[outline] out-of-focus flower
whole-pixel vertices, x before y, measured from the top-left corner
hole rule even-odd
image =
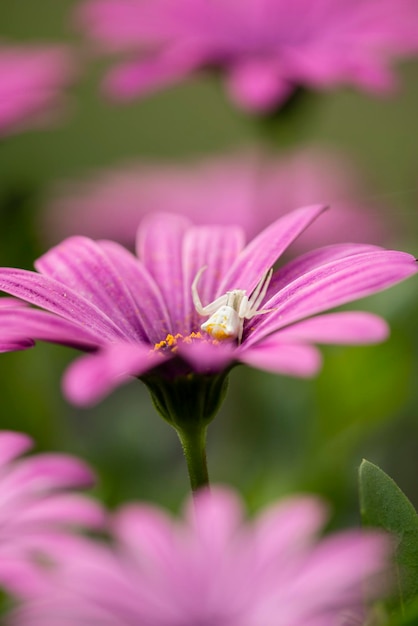
[[[193,506],[189,501],[182,521],[174,520],[158,508],[148,505],[134,504],[123,507],[113,522],[115,544],[112,549],[84,541],[53,574],[48,592],[23,606],[12,621],[15,626],[54,626],[65,623],[69,626],[135,626],[139,624],[149,626],[331,626],[349,624],[349,615],[366,615],[364,590],[367,583],[369,600],[381,592],[376,576],[388,565],[389,545],[384,536],[372,532],[342,531],[321,539],[317,537],[326,517],[324,506],[318,499],[306,496],[290,498],[267,508],[251,521],[245,521],[241,502],[233,492],[217,488],[211,492],[199,492]]]
[[[36,261],[36,272],[10,268],[0,268],[0,289],[43,310],[26,307],[0,307],[0,349],[8,350],[17,343],[37,339],[72,346],[91,353],[72,364],[67,372],[64,383],[66,394],[76,404],[94,403],[133,376],[142,378],[152,390],[159,409],[170,420],[172,407],[177,404],[183,412],[197,410],[191,399],[211,417],[217,407],[213,385],[219,385],[231,367],[240,362],[269,371],[297,376],[312,376],[320,367],[320,354],[314,343],[369,343],[383,340],[387,334],[387,324],[380,318],[366,312],[341,312],[319,315],[328,310],[394,285],[417,271],[417,264],[411,255],[363,244],[337,244],[309,252],[284,265],[274,273],[269,284],[269,270],[287,248],[325,209],[317,205],[296,210],[277,220],[244,247],[243,231],[239,227],[194,226],[185,218],[168,214],[151,215],[144,219],[138,232],[137,257],[114,242],[75,237],[67,239]]]
[[[326,89],[347,84],[375,93],[390,91],[394,85],[394,77],[389,65],[394,59],[416,53],[418,47],[417,0],[364,0],[360,2],[346,2],[342,0],[295,0],[291,3],[285,0],[208,1],[204,0],[85,0],[78,13],[78,18],[86,32],[109,51],[124,51],[131,55],[129,59],[115,68],[108,77],[107,87],[112,94],[120,98],[132,98],[183,80],[201,68],[218,68],[223,72],[229,94],[239,106],[256,111],[268,111],[280,105],[299,84],[314,89]]]
[[[73,525],[90,528],[99,528],[104,523],[104,516],[98,504],[84,496],[66,491],[69,489],[90,487],[94,481],[93,473],[82,461],[64,454],[45,453],[23,458],[18,458],[33,446],[31,438],[24,434],[10,431],[0,431],[0,584],[20,594],[33,592],[41,584],[36,572],[37,566],[32,560],[45,541],[55,536],[58,546],[60,534]]]
[[[46,234],[54,243],[69,235],[82,234],[97,238],[104,237],[114,239],[130,247],[134,245],[137,224],[145,214],[157,211],[183,214],[199,224],[242,225],[248,237],[253,237],[274,220],[296,207],[323,202],[326,197],[333,208],[320,221],[312,225],[295,243],[292,251],[305,251],[317,246],[345,241],[381,243],[388,231],[387,215],[383,216],[384,207],[372,201],[350,165],[340,155],[313,148],[288,153],[282,156],[265,158],[253,151],[186,164],[137,163],[118,170],[105,170],[86,182],[62,183],[54,190],[45,214],[44,227]]]
[[[18,45],[0,42],[0,137],[35,126],[47,124],[56,119],[62,111],[63,105],[63,91],[74,78],[74,65],[68,50],[61,46],[45,45]]]

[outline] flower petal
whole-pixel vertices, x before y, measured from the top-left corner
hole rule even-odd
[[[167,357],[160,352],[150,350],[149,345],[141,344],[118,343],[106,346],[96,353],[82,357],[70,365],[65,374],[63,383],[64,391],[69,400],[77,405],[84,406],[96,404],[117,387],[126,383],[133,377],[137,377],[156,366],[162,364]]]
[[[276,63],[269,63],[264,60],[260,61],[247,59],[231,67],[228,73],[227,86],[229,93],[234,101],[243,108],[250,111],[265,112],[279,106],[290,95],[294,88],[294,85],[280,76]]]
[[[296,210],[280,218],[263,231],[245,247],[222,282],[219,292],[225,294],[228,290],[243,289],[249,294],[253,291],[260,279],[294,240],[303,232],[306,227],[326,209],[326,205],[315,205]]]
[[[292,260],[276,271],[273,276],[265,299],[266,302],[281,289],[304,274],[318,267],[327,263],[358,254],[382,250],[380,246],[361,244],[335,244],[316,249],[303,254]]]
[[[110,71],[105,80],[105,90],[114,97],[122,99],[128,99],[143,95],[182,80],[200,64],[202,59],[202,53],[194,47],[182,45],[174,48],[169,48],[152,56],[123,64]]]
[[[215,374],[227,369],[230,364],[235,360],[235,345],[228,342],[221,343],[217,345],[206,342],[195,342],[191,343],[181,342],[177,345],[177,353],[192,366],[194,371],[203,374]]]
[[[26,495],[44,493],[68,487],[90,487],[95,481],[92,470],[79,459],[60,453],[46,453],[27,458],[14,466],[8,475],[2,477],[1,497],[3,501],[7,496],[13,498],[21,498],[26,491]]]
[[[417,272],[417,264],[412,256],[403,252],[383,250],[356,255],[323,265],[301,276],[282,289],[264,305],[268,308],[274,308],[272,312],[254,319],[251,332],[245,340],[246,345],[252,345],[265,336],[291,323],[377,292],[397,283]]]
[[[318,349],[314,346],[297,343],[288,343],[280,339],[280,333],[276,333],[259,342],[256,346],[245,349],[244,345],[236,356],[237,360],[253,367],[275,373],[299,377],[309,377],[313,376],[320,370],[322,363],[322,358]]]
[[[170,317],[167,308],[157,284],[140,261],[126,249],[113,241],[100,241],[99,244],[113,263],[122,273],[135,304],[135,312],[141,322],[144,332],[151,343],[155,344],[165,338],[170,331]]]
[[[29,506],[25,502],[19,512],[19,524],[24,523],[28,523],[32,525],[37,522],[42,524],[49,523],[55,524],[59,523],[67,525],[73,524],[80,525],[91,528],[99,528],[103,526],[105,517],[102,508],[95,501],[77,494],[54,494],[54,496],[39,500]]]
[[[59,282],[46,276],[30,271],[11,268],[0,268],[0,289],[26,301],[74,322],[82,326],[104,340],[113,340],[123,337],[123,332],[100,310],[71,289],[66,287]]]
[[[213,301],[218,295],[218,287],[221,279],[229,270],[244,245],[244,234],[241,228],[224,226],[203,226],[188,229],[185,234],[183,242],[183,259],[185,290],[185,311],[192,311],[188,333],[196,329],[199,325],[200,316],[195,312],[192,300],[191,285],[199,270],[206,266],[206,270],[199,281],[198,290],[203,306]]]
[[[22,348],[33,346],[33,340],[39,340],[51,342],[78,348],[82,350],[90,350],[98,347],[102,343],[95,334],[88,331],[79,325],[50,313],[36,309],[19,307],[15,310],[10,309],[0,310],[0,346],[6,347],[8,343],[12,346],[14,342],[21,342]]]
[[[126,337],[135,340],[142,340],[147,337],[136,313],[136,306],[128,289],[125,285],[124,277],[109,260],[106,254],[97,243],[85,237],[71,237],[51,249],[34,263],[39,272],[56,280],[72,289],[82,297],[90,302],[111,319],[122,331]]]
[[[5,465],[28,450],[32,448],[33,442],[29,436],[25,434],[12,431],[4,431],[0,431],[0,467]]]
[[[293,324],[279,331],[281,341],[296,341],[329,344],[364,344],[377,343],[385,340],[389,334],[389,327],[384,319],[371,313],[350,311],[327,314],[322,315]]]
[[[189,225],[189,221],[179,216],[161,213],[147,216],[142,223],[138,233],[138,257],[143,261],[144,265],[159,286],[171,316],[172,333],[185,333],[184,323],[186,315],[184,299],[184,281],[182,248],[185,231]]]

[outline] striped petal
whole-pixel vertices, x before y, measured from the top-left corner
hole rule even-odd
[[[378,316],[371,313],[350,311],[326,314],[305,320],[278,331],[282,341],[296,341],[329,344],[371,344],[383,341],[389,336],[389,327],[385,320]]]
[[[12,346],[13,342],[21,342],[22,346],[31,347],[35,339],[69,346],[83,350],[92,350],[102,344],[102,338],[94,333],[90,332],[79,325],[50,313],[36,309],[19,307],[15,310],[9,309],[0,311],[0,346],[6,347],[8,343]]]
[[[114,264],[110,262],[104,250],[95,242],[85,237],[71,237],[49,251],[35,262],[35,267],[39,272],[56,280],[72,289],[85,299],[90,302],[111,319],[122,331],[126,337],[136,341],[147,337],[136,313],[136,306],[126,285],[121,266],[116,270]]]
[[[281,255],[298,236],[326,209],[326,205],[315,205],[296,210],[280,218],[263,231],[248,244],[241,253],[222,282],[220,288],[220,293],[225,293],[229,290],[238,289],[245,289],[248,294],[252,292],[261,278],[274,264]]]
[[[190,223],[184,218],[168,214],[155,214],[145,218],[138,233],[138,257],[143,261],[144,265],[159,286],[171,317],[171,325],[174,334],[178,332],[185,334],[186,330],[184,321],[186,316],[184,297],[183,248],[183,236]]]
[[[95,306],[70,288],[53,279],[35,272],[10,268],[0,268],[0,289],[8,293],[60,316],[82,326],[103,340],[113,341],[124,337],[123,331],[116,326],[113,321]]]
[[[127,250],[115,242],[109,241],[100,241],[100,246],[106,253],[110,261],[123,273],[124,279],[134,301],[136,314],[149,341],[153,344],[158,343],[171,331],[170,324],[170,317],[165,302],[157,285],[141,262]]]
[[[417,272],[417,264],[412,256],[404,252],[382,250],[348,257],[321,266],[296,279],[281,290],[266,303],[266,308],[272,308],[273,312],[253,319],[251,333],[245,338],[245,345],[250,346],[277,330],[297,321],[324,311],[375,293],[395,284]]]

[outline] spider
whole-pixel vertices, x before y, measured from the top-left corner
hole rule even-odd
[[[246,296],[246,290],[235,289],[224,294],[205,306],[202,305],[197,288],[198,283],[207,266],[203,266],[198,272],[191,286],[193,303],[198,314],[204,316],[210,316],[208,320],[201,325],[201,329],[217,340],[238,339],[238,346],[242,340],[244,321],[269,312],[273,309],[258,309],[266,294],[273,272],[273,267],[267,271],[256,286],[250,297]]]

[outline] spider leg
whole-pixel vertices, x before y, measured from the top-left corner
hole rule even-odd
[[[216,299],[212,302],[205,306],[202,305],[198,291],[197,286],[201,276],[208,266],[204,266],[199,270],[194,279],[191,287],[193,303],[198,314],[202,316],[206,316],[211,315],[217,311],[220,307],[226,304],[227,298],[227,294],[223,295]]]
[[[247,312],[245,316],[248,319],[262,313],[268,312],[271,310],[257,310],[265,296],[267,292],[271,279],[273,272],[273,268],[270,268],[263,276],[255,288],[248,301],[249,307]]]

